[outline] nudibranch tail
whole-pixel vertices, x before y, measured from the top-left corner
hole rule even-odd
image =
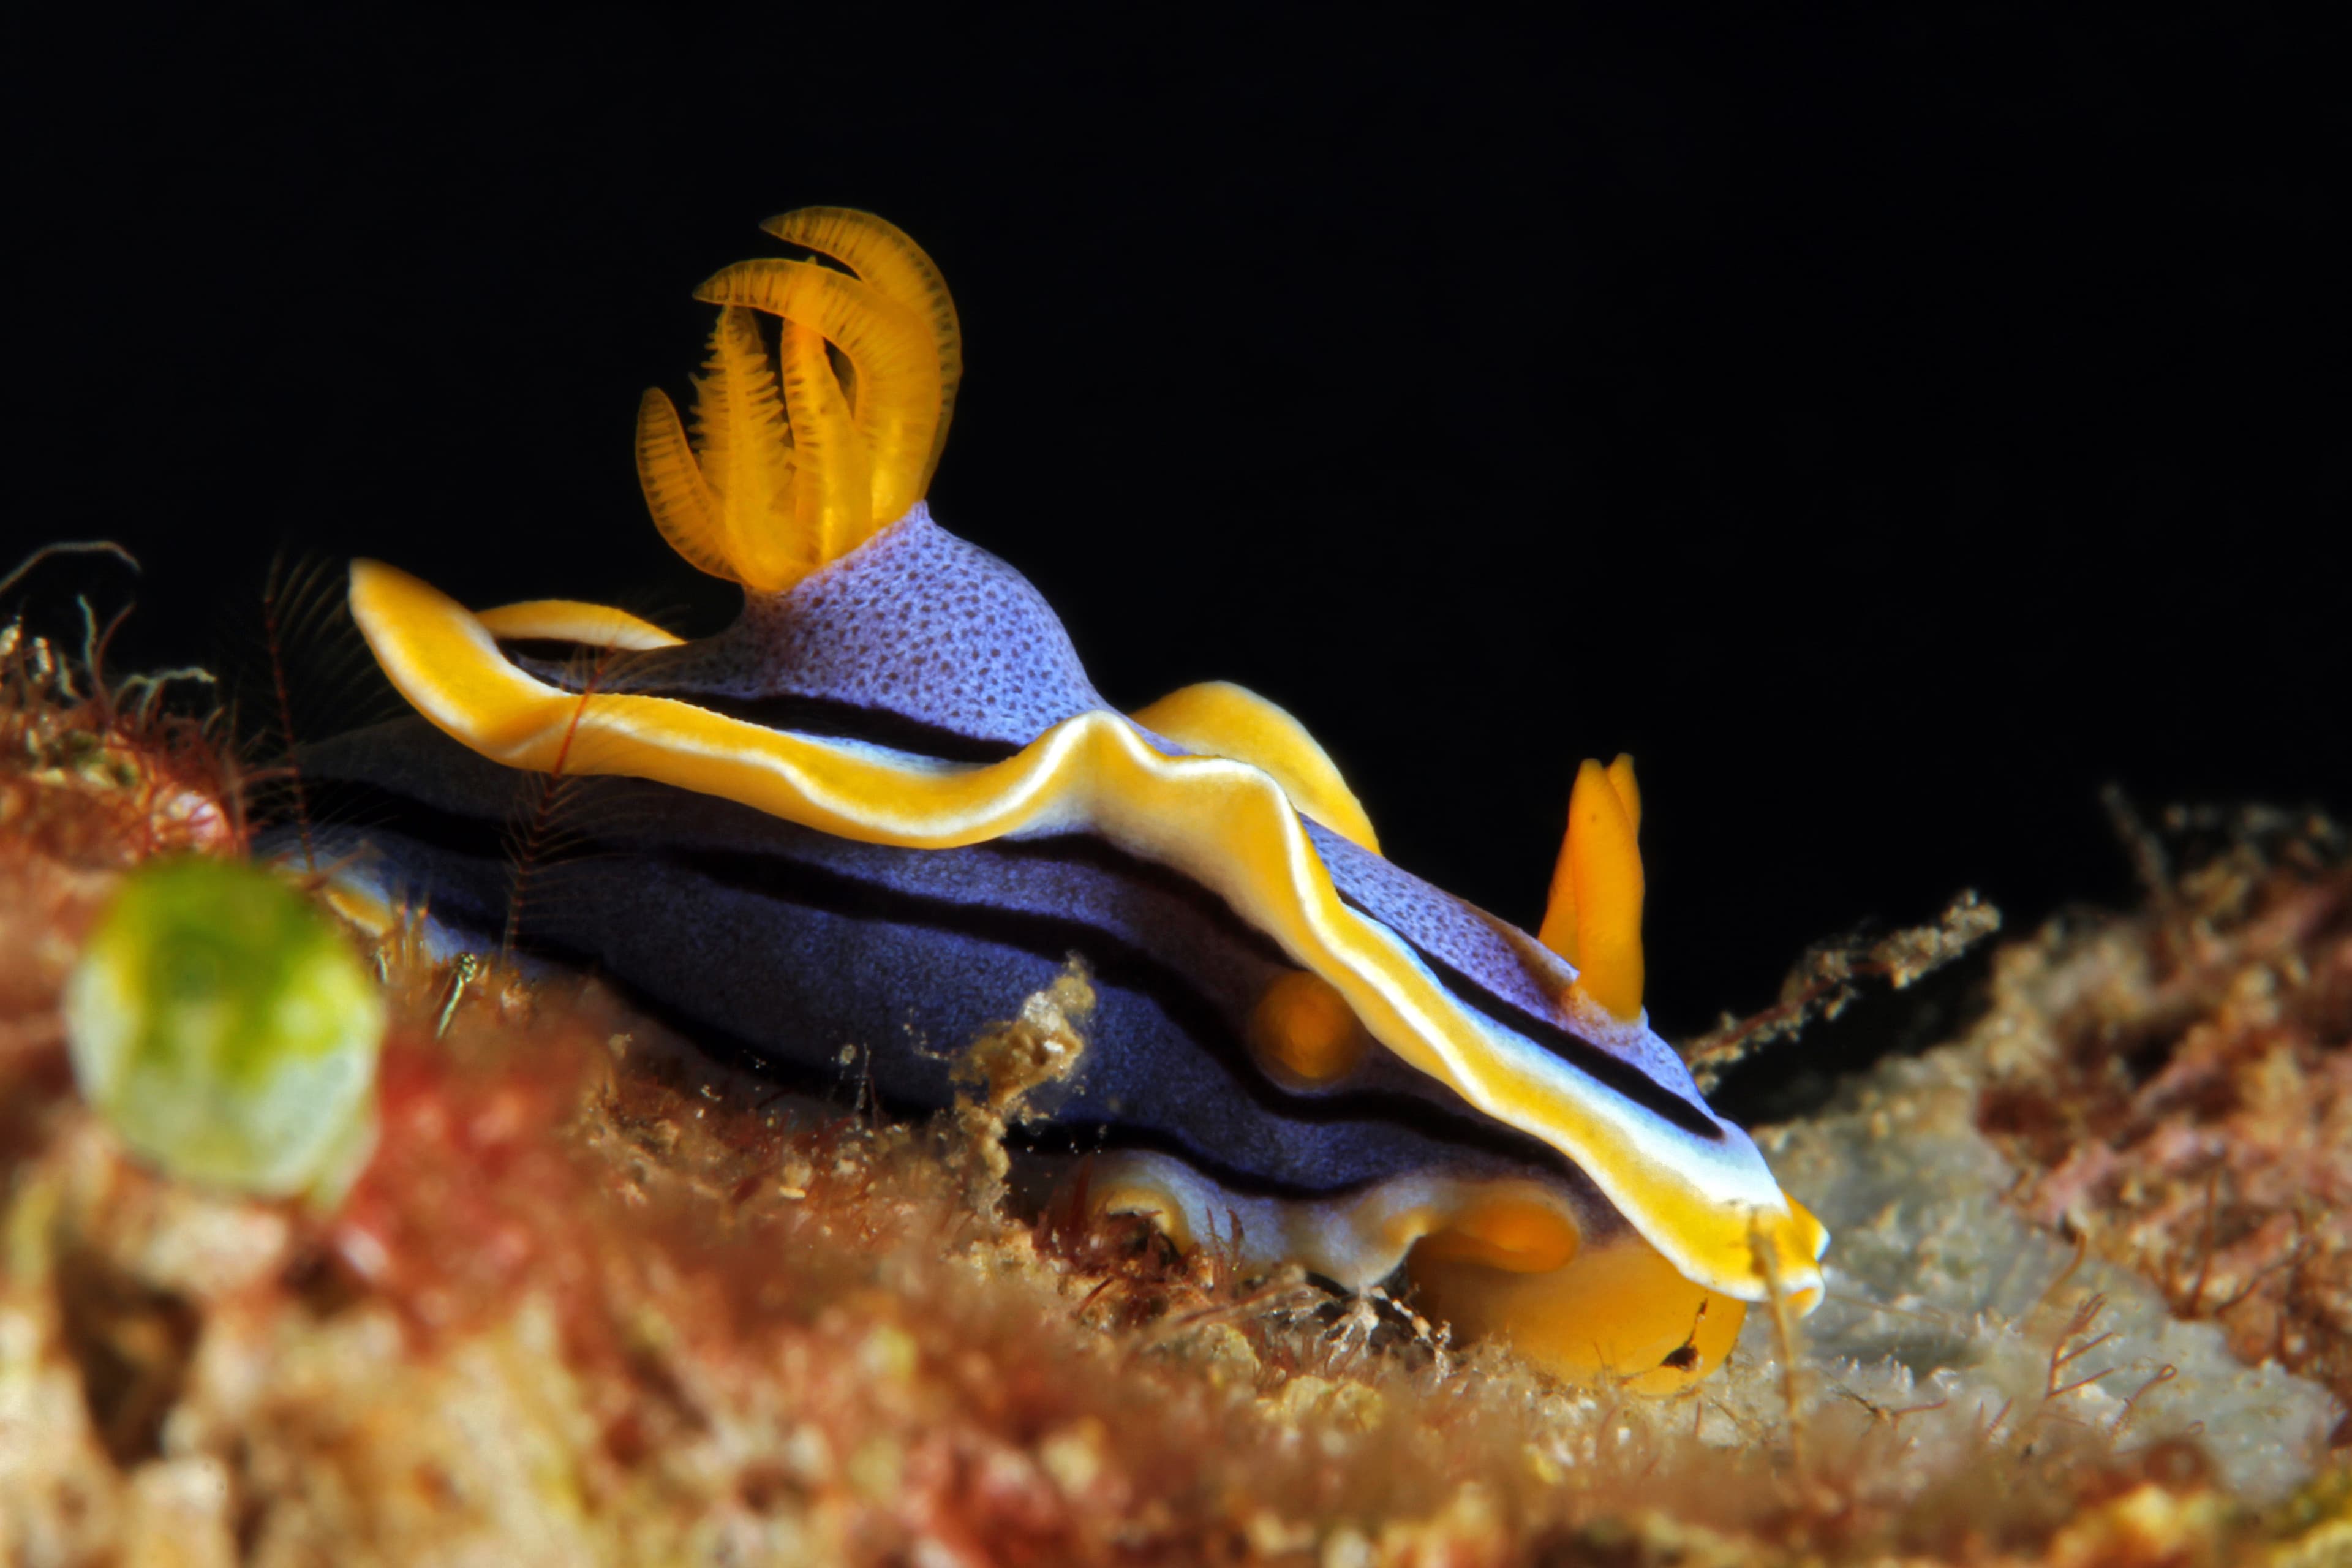
[[[1578,988],[1612,1016],[1631,1022],[1642,1015],[1645,968],[1641,930],[1645,879],[1637,843],[1642,806],[1630,756],[1621,754],[1606,768],[1592,759],[1582,763],[1571,792],[1568,826],[1538,940],[1578,967]]]
[[[769,220],[768,232],[847,266],[856,276],[812,261],[768,258],[732,265],[702,284],[697,297],[722,306],[704,377],[698,379],[693,442],[667,395],[651,389],[641,401],[636,442],[639,481],[662,535],[697,568],[769,594],[785,589],[901,519],[922,499],[942,447],[961,365],[959,324],[934,265],[900,230],[866,213],[813,207]],[[781,319],[777,357],[772,364],[756,323],[760,312]]]

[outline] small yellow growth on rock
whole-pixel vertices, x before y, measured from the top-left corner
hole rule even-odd
[[[1075,955],[1051,986],[1027,996],[1018,1016],[981,1036],[961,1054],[952,1075],[957,1085],[977,1089],[978,1095],[959,1094],[955,1112],[959,1161],[971,1173],[970,1195],[975,1211],[992,1216],[999,1211],[1011,1165],[1003,1143],[1009,1121],[1024,1120],[1030,1095],[1067,1079],[1076,1069],[1086,1047],[1080,1030],[1097,1002],[1083,964]]]
[[[275,1196],[312,1191],[330,1203],[355,1175],[372,1143],[374,1069],[386,1023],[384,1000],[364,963],[331,921],[291,888],[250,864],[191,857],[152,862],[128,879],[99,923],[68,984],[64,1009],[75,1075],[83,1093],[131,1147],[179,1176]]]

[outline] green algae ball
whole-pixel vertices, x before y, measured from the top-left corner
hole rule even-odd
[[[80,1090],[131,1148],[175,1176],[260,1194],[335,1196],[355,1177],[373,1144],[374,1074],[386,1021],[383,998],[366,965],[327,916],[271,874],[247,863],[192,858],[154,861],[129,878],[98,924],[68,983],[64,1009],[72,1064]]]

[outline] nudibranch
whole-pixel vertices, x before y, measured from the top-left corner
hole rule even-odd
[[[1404,1272],[1426,1307],[1466,1333],[1504,1335],[1542,1365],[1654,1391],[1679,1388],[1723,1358],[1750,1301],[1817,1300],[1824,1229],[1783,1194],[1748,1136],[1713,1113],[1643,1010],[1641,803],[1628,760],[1581,767],[1541,930],[1531,936],[1393,866],[1332,760],[1288,712],[1234,684],[1193,685],[1126,715],[1097,695],[1055,613],[1012,566],[942,529],[924,502],[962,370],[957,314],[933,262],[900,230],[861,212],[810,207],[764,226],[800,253],[728,266],[697,293],[719,310],[689,432],[663,392],[642,399],[636,464],[656,525],[692,565],[741,585],[743,613],[720,635],[688,642],[619,609],[551,599],[472,613],[417,578],[373,560],[351,567],[349,607],[379,663],[417,714],[308,748],[306,779],[371,801],[340,845],[375,897],[426,894],[437,930],[497,942],[509,889],[502,829],[527,774],[614,775],[624,805],[599,810],[559,903],[533,912],[531,951],[600,973],[657,1016],[788,1080],[824,1081],[852,1047],[882,1105],[914,1115],[950,1103],[954,1050],[1080,960],[1098,997],[1078,1075],[1045,1120],[1015,1133],[1028,1157],[1065,1167],[1097,1210],[1148,1215],[1181,1247],[1214,1241],[1254,1261],[1290,1260],[1351,1289]]]

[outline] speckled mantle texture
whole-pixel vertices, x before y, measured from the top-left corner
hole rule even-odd
[[[7,1563],[2336,1563],[2352,1551],[2345,1437],[2347,1069],[2352,946],[2343,848],[2323,826],[2247,819],[2189,877],[2162,871],[2139,913],[2083,918],[2002,949],[1987,1012],[1961,1040],[1849,1083],[1826,1112],[1761,1134],[1776,1169],[1836,1230],[1830,1302],[1801,1326],[1758,1310],[1727,1372],[1667,1403],[1547,1383],[1493,1348],[1454,1346],[1402,1304],[1174,1258],[1147,1232],[1006,1215],[998,1135],[1028,1084],[1067,1068],[1073,998],[1047,994],[975,1047],[972,1100],[940,1128],[889,1129],[845,1111],[790,1117],[593,995],[457,975],[392,943],[378,953],[397,1020],[382,1070],[383,1137],[369,1171],[332,1214],[197,1191],[136,1164],[73,1093],[54,1008],[82,932],[124,868],[155,851],[238,852],[231,777],[194,727],[59,696],[13,669],[0,730],[0,1558]]]

